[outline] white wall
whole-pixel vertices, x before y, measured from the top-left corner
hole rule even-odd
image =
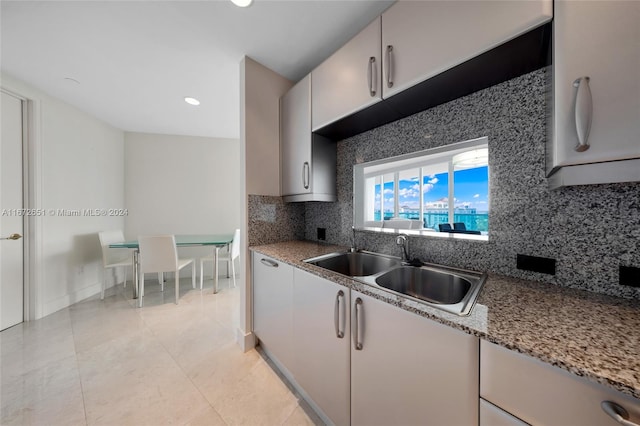
[[[231,233],[240,226],[240,174],[239,143],[238,139],[230,139],[132,133],[126,132],[125,137],[125,196],[128,213],[125,226],[126,238],[136,239],[139,235],[160,234],[202,234]],[[209,254],[210,249],[196,248],[180,248],[180,256],[187,257]],[[190,268],[185,268],[184,275],[190,275]]]
[[[252,324],[251,273],[247,240],[248,219],[247,198],[248,194],[280,196],[280,150],[279,99],[294,83],[250,58],[245,56],[240,64],[240,148],[242,207],[241,212],[242,218],[241,271],[245,271],[240,282],[240,325],[237,331],[237,341],[243,350],[250,350],[255,344],[255,339],[252,333]]]
[[[102,278],[101,251],[97,234],[100,230],[124,228],[124,216],[64,216],[53,214],[51,210],[115,209],[124,207],[124,136],[123,132],[37,89],[3,73],[1,83],[3,87],[30,100],[32,121],[31,133],[32,139],[31,201],[29,207],[47,210],[46,216],[33,219],[30,236],[25,236],[32,241],[32,261],[40,266],[33,271],[31,289],[34,302],[31,317],[35,319],[49,314],[98,292]]]
[[[244,80],[240,83],[244,86],[241,92],[241,125],[246,145],[245,160],[247,173],[246,194],[280,196],[280,156],[279,99],[294,83],[248,57],[243,60]]]

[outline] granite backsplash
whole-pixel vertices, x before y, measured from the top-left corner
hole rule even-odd
[[[411,255],[430,262],[501,274],[628,298],[640,299],[640,288],[619,285],[619,265],[640,267],[640,183],[579,186],[550,190],[545,175],[546,110],[545,105],[546,70],[541,69],[350,138],[337,142],[337,183],[338,201],[333,203],[309,202],[302,204],[284,204],[279,197],[249,196],[250,244],[255,245],[297,239],[315,240],[318,227],[326,228],[326,242],[349,246],[353,219],[353,164],[361,163],[486,136],[489,142],[490,220],[488,241],[455,240],[410,236]],[[359,230],[356,240],[359,248],[390,254],[400,255],[392,235]],[[556,275],[549,275],[516,269],[516,254],[523,254],[556,259]],[[275,216],[264,220],[273,211]]]

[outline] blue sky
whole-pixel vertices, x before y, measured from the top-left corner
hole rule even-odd
[[[454,179],[455,183],[454,196],[456,206],[467,205],[472,208],[476,208],[478,212],[488,212],[488,167],[480,167],[455,172]],[[424,177],[423,189],[425,202],[441,200],[448,197],[448,173],[443,173]],[[418,207],[419,199],[419,192],[418,177],[414,180],[399,180],[399,200],[400,206]],[[393,182],[388,182],[384,184],[385,192],[385,211],[387,206],[393,206]],[[376,203],[376,208],[379,208],[379,203]]]

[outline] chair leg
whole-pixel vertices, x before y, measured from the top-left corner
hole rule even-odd
[[[143,305],[144,289],[144,273],[140,272],[142,273],[139,273],[139,286],[138,303],[140,309]]]
[[[104,269],[103,272],[103,276],[101,292],[101,300],[104,300],[104,296],[105,292],[107,275],[107,269]]]
[[[178,304],[179,292],[179,270],[176,270],[175,273],[175,303]]]
[[[203,259],[200,259],[200,290],[204,289],[203,288],[203,277],[204,269],[203,265],[204,263]]]
[[[123,288],[126,288],[127,280],[128,266],[123,266],[124,272],[124,279]]]
[[[196,287],[196,260],[194,259],[192,263],[192,288],[195,289]]]
[[[232,273],[233,279],[233,284],[235,288],[236,286],[236,278],[235,265],[235,261],[233,260],[231,260]]]

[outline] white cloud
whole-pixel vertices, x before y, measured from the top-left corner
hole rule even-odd
[[[472,197],[475,198],[479,198],[480,196],[480,194],[476,194]]]
[[[424,184],[423,187],[423,193],[428,193],[432,188],[433,190],[434,185],[432,184]]]
[[[433,175],[428,177],[431,178],[426,182],[430,184],[435,184],[439,182],[439,179]]]
[[[392,194],[394,193],[393,189],[386,189],[382,192],[386,195]]]
[[[410,198],[416,198],[419,196],[419,192],[416,190],[412,188],[403,188],[405,189],[400,189],[399,193],[399,197]]]

